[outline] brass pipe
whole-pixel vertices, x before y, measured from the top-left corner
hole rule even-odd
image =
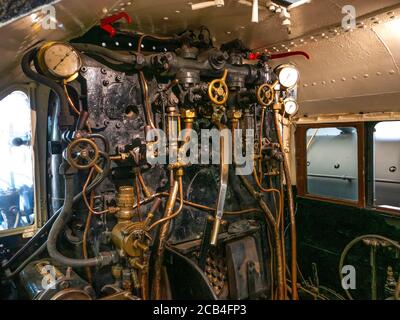
[[[289,162],[288,156],[284,149],[282,133],[280,124],[279,111],[280,108],[274,108],[274,121],[278,139],[280,146],[282,152],[284,156],[283,163],[288,196],[289,210],[291,229],[291,264],[292,286],[292,296],[293,300],[298,300],[297,281],[297,237],[295,216],[294,203],[293,193],[291,181]]]
[[[162,263],[163,255],[165,247],[165,243],[164,242],[167,236],[170,224],[169,221],[162,226],[159,236],[159,241],[156,260],[155,266],[154,285],[154,297],[157,301],[161,299],[161,283]],[[174,180],[176,181],[171,185],[170,194],[165,209],[164,218],[166,218],[173,214],[174,207],[178,194],[180,184],[178,180]]]
[[[149,231],[156,227],[158,225],[167,221],[171,220],[177,216],[179,215],[182,210],[184,205],[183,194],[182,177],[179,177],[179,199],[177,196],[177,200],[178,198],[180,202],[179,208],[172,214],[163,218],[158,220],[151,225],[147,230]]]
[[[250,209],[246,209],[237,211],[224,211],[224,215],[232,215],[232,216],[245,214],[252,213],[259,213],[264,212],[260,209],[256,208],[248,208]],[[214,208],[196,203],[189,201],[185,200],[183,201],[184,205],[205,211],[211,212],[215,212],[217,208]],[[155,200],[156,198],[161,197],[169,197],[171,193],[167,192],[162,192],[154,194],[150,197],[145,199],[140,202],[140,205],[144,205],[149,203]],[[137,204],[133,205],[133,209],[137,209]],[[178,199],[180,202],[181,197],[177,197],[177,201]]]
[[[137,176],[141,185],[143,192],[146,198],[150,197],[152,195],[152,191],[150,191],[150,190],[145,183],[142,175],[140,171],[140,169],[137,173]]]

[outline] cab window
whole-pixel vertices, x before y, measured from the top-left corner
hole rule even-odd
[[[306,193],[311,196],[356,202],[359,198],[358,141],[358,135],[356,127],[323,127],[319,128],[309,128],[306,133]]]
[[[390,121],[388,122],[381,122],[376,125],[374,132],[374,202],[375,206],[383,208],[400,210],[400,121]]]
[[[34,224],[33,168],[32,151],[31,141],[32,129],[30,102],[28,97],[23,91],[14,91],[0,101],[0,168],[0,230],[9,230]]]

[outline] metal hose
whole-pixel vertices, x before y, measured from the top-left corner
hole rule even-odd
[[[53,215],[37,233],[13,256],[5,263],[1,266],[4,268],[8,268],[20,257],[28,250],[50,229],[51,229],[55,221],[60,214],[63,208],[58,209]],[[104,167],[103,172],[91,183],[87,189],[88,194],[89,193],[102,183],[109,173],[110,171],[110,167],[111,163],[109,157],[103,157],[106,161]],[[79,192],[73,199],[74,204],[82,199],[83,193]],[[31,256],[35,256],[39,253],[39,249]],[[26,260],[30,259],[30,257],[23,262],[20,264],[24,264]],[[46,239],[42,245],[47,243]]]
[[[74,178],[74,174],[64,174],[65,186],[64,204],[58,217],[51,228],[47,241],[47,247],[50,257],[62,264],[73,267],[81,267],[100,266],[107,265],[114,262],[116,258],[116,253],[112,252],[108,253],[100,253],[100,255],[96,257],[88,259],[75,259],[64,256],[57,250],[57,240],[61,232],[64,228],[72,213],[73,205]]]
[[[71,45],[76,49],[80,51],[97,54],[125,64],[135,65],[137,60],[136,55],[132,54],[124,53],[117,52],[103,47],[91,44],[77,43],[72,43]]]

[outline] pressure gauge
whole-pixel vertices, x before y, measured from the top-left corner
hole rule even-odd
[[[292,116],[296,115],[299,109],[299,108],[298,104],[296,100],[292,98],[288,98],[283,101],[284,106],[284,110],[285,112],[288,116]]]
[[[299,80],[300,76],[299,72],[295,66],[288,64],[284,64],[286,65],[281,65],[276,68],[275,72],[278,77],[280,83],[284,88],[289,89],[295,87]]]
[[[81,67],[82,63],[79,53],[71,46],[65,43],[52,42],[44,45],[39,51],[38,56],[38,60],[39,66],[42,72],[53,77],[57,79],[62,79],[67,81],[71,81],[76,78]]]

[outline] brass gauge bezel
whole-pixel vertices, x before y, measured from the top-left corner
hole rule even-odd
[[[292,98],[286,98],[283,102],[283,109],[285,113],[288,117],[292,117],[294,116],[298,113],[299,109],[299,105],[296,99]],[[286,113],[286,104],[289,102],[294,102],[296,106],[296,111],[291,114],[290,115],[287,111]]]
[[[81,57],[79,53],[75,48],[67,43],[59,42],[46,42],[39,50],[37,56],[37,63],[39,68],[41,72],[50,77],[57,80],[62,80],[66,82],[70,82],[76,79],[82,66],[82,61]],[[72,73],[64,76],[59,74],[50,68],[47,64],[45,59],[46,53],[49,49],[56,45],[61,45],[69,48],[75,55],[78,61],[78,65],[75,71]]]
[[[300,73],[298,69],[295,65],[291,64],[284,64],[277,66],[274,70],[274,72],[276,75],[278,79],[281,86],[286,89],[291,89],[295,88],[298,84],[300,80]],[[297,71],[298,77],[296,83],[292,86],[288,87],[284,85],[281,83],[280,74],[283,69],[285,69],[286,68],[291,68]]]

